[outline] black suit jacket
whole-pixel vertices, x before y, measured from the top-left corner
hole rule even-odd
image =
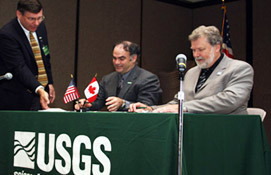
[[[127,101],[131,103],[136,102],[141,102],[148,105],[154,105],[158,103],[159,97],[162,91],[160,88],[160,83],[158,77],[150,72],[136,66],[130,71],[130,73],[124,82],[123,86],[119,93],[118,97]],[[112,96],[116,96],[117,87],[119,82],[119,76],[117,72],[113,72],[105,76],[104,76],[100,83],[100,88],[97,99],[92,104],[94,105],[89,110],[100,110],[105,105],[105,101],[108,97]],[[126,108],[122,108],[118,109],[123,111],[128,110],[128,106]]]
[[[38,70],[37,66],[29,41],[26,36],[23,30],[18,22],[17,17],[1,28],[0,33],[0,75],[4,75],[7,71],[13,74],[13,78],[10,80],[0,80],[0,109],[15,110],[29,110],[33,103],[34,98],[37,98],[37,93],[36,95],[35,90],[40,84],[37,80]],[[50,54],[45,54],[43,48],[48,47],[47,33],[46,28],[44,23],[42,22],[36,31],[38,38],[41,50],[42,58],[44,63],[48,78],[48,83],[51,84],[53,83],[50,61]]]

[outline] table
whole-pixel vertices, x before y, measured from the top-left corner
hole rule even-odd
[[[231,115],[218,115],[202,114],[200,115],[190,115],[184,117],[184,152],[187,171],[189,175],[231,175],[271,175],[271,159],[269,147],[261,120],[259,116]]]
[[[178,114],[131,113],[89,112],[84,113],[68,112],[38,112],[16,111],[0,111],[0,142],[0,174],[41,174],[77,174],[82,175],[86,174],[137,175],[177,175]],[[256,175],[270,175],[271,155],[261,121],[259,116],[200,114],[184,114],[184,140],[183,175]]]

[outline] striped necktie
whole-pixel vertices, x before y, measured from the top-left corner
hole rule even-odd
[[[196,87],[195,92],[197,93],[200,89],[202,86],[206,81],[208,77],[207,78],[207,73],[208,69],[202,69],[202,70],[199,77]]]
[[[38,80],[44,87],[48,84],[48,80],[46,72],[42,58],[40,49],[38,44],[31,31],[30,33],[30,42],[33,53],[38,67]]]

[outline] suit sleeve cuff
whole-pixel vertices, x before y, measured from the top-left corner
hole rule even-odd
[[[35,93],[37,94],[37,93],[40,88],[44,89],[45,88],[41,85],[39,86],[35,89]]]

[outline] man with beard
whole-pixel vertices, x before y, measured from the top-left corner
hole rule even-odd
[[[183,89],[184,93],[184,112],[195,113],[210,113],[233,114],[247,114],[247,105],[253,85],[253,78],[254,72],[252,67],[247,63],[243,61],[231,59],[222,53],[222,38],[218,29],[213,26],[200,26],[193,31],[189,36],[189,40],[191,41],[191,49],[197,65],[189,70],[184,77]],[[134,112],[141,112],[143,109],[136,109],[139,107],[145,107],[145,110],[156,112],[171,112],[178,113],[178,104],[177,93],[173,100],[166,104],[159,106],[148,106],[141,103],[137,103],[130,105],[129,111]]]

